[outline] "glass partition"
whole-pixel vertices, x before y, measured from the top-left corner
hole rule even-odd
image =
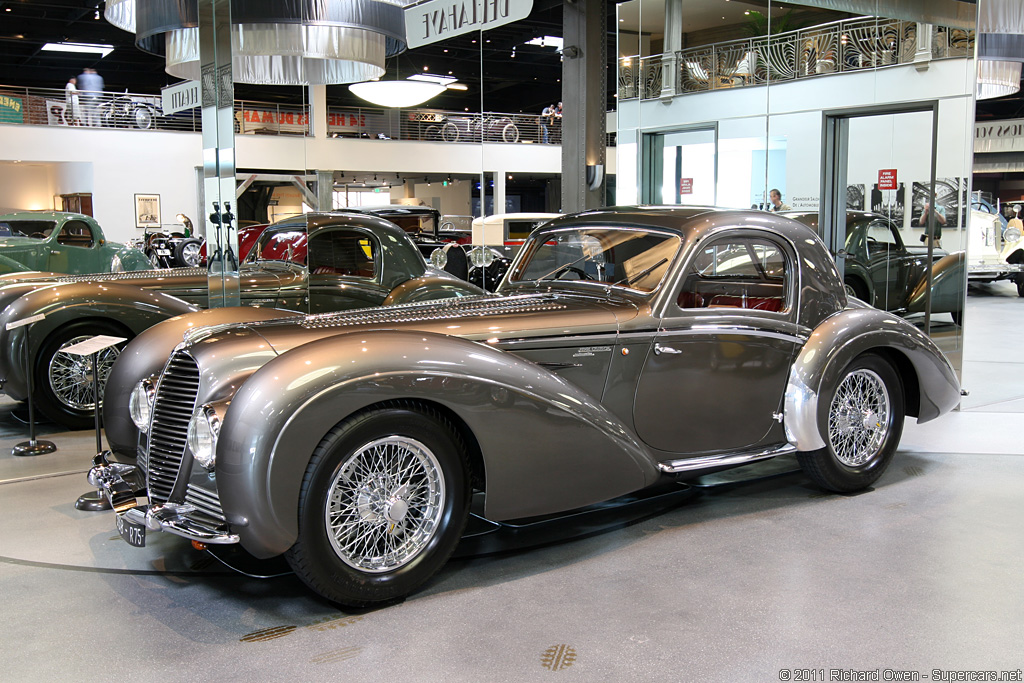
[[[932,335],[960,370],[963,334],[965,193],[969,184],[974,79],[973,26],[953,16],[946,25],[920,24],[907,8],[898,16],[853,14],[836,2],[762,3],[762,7],[726,1],[631,0],[617,4],[618,162],[617,203],[660,202],[786,211],[817,229],[847,275],[848,292],[903,316]]]

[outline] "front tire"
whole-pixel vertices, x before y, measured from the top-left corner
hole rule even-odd
[[[467,519],[470,496],[465,447],[455,428],[440,415],[424,409],[403,406],[370,410],[352,417],[335,426],[319,444],[306,470],[299,496],[299,535],[285,558],[302,581],[325,598],[342,606],[361,607],[401,599],[427,581],[449,558],[461,536]]]
[[[52,333],[41,345],[35,359],[34,389],[37,407],[51,420],[72,429],[85,429],[93,426],[95,405],[92,382],[92,356],[76,356],[62,352],[63,348],[100,334],[113,336],[130,337],[122,328],[106,321],[84,321],[66,326]],[[106,381],[114,362],[127,342],[99,351],[98,362],[99,386],[101,401]]]
[[[819,426],[826,443],[825,448],[810,453],[798,453],[798,460],[802,468],[819,487],[836,492],[850,492],[864,489],[878,480],[890,463],[900,440],[904,419],[904,399],[902,383],[892,366],[883,358],[874,354],[864,354],[853,361],[845,368],[836,385],[821,396]]]

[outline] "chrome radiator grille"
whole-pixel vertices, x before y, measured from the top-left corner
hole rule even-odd
[[[170,359],[158,384],[151,424],[147,468],[147,485],[151,504],[166,502],[170,496],[182,465],[186,444],[187,428],[196,404],[199,387],[199,368],[195,361],[184,352],[176,352]]]
[[[185,502],[195,506],[197,511],[208,517],[215,523],[223,523],[226,521],[223,513],[217,492],[204,489],[190,483],[187,488]]]

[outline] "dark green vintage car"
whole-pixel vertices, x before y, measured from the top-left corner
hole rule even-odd
[[[0,215],[0,273],[35,271],[76,274],[104,273],[152,269],[152,265],[143,252],[119,243],[108,241],[97,221],[90,216],[74,213],[48,211],[44,212],[19,212]]]
[[[120,274],[65,276],[48,272],[0,275],[0,388],[15,400],[25,400],[30,369],[36,405],[49,419],[72,428],[90,427],[94,407],[90,361],[60,351],[64,347],[101,333],[130,339],[158,322],[183,314],[199,311],[208,305],[207,271],[201,268],[179,268]],[[240,268],[241,307],[207,311],[204,320],[222,322],[277,318],[301,312],[315,313],[480,294],[484,291],[449,274],[429,268],[416,245],[403,230],[385,219],[355,214],[311,214],[269,226],[251,250]],[[101,354],[99,373],[103,384],[121,349],[113,346]],[[38,315],[46,317],[29,328],[5,329],[6,324]],[[27,337],[29,352],[27,368],[24,349]]]

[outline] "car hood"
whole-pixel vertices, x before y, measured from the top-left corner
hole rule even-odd
[[[526,339],[540,341],[547,338],[615,333],[624,322],[638,315],[638,307],[631,301],[547,294],[503,297],[485,296],[448,299],[438,301],[305,316],[251,323],[217,325],[197,328],[185,333],[184,342],[204,373],[210,373],[209,377],[232,377],[236,387],[239,376],[251,373],[274,357],[312,341],[336,335],[384,329],[414,330],[461,337],[473,340],[497,340],[499,347],[502,341]],[[206,397],[216,399],[216,390],[207,384]],[[242,357],[244,368],[235,360]]]

